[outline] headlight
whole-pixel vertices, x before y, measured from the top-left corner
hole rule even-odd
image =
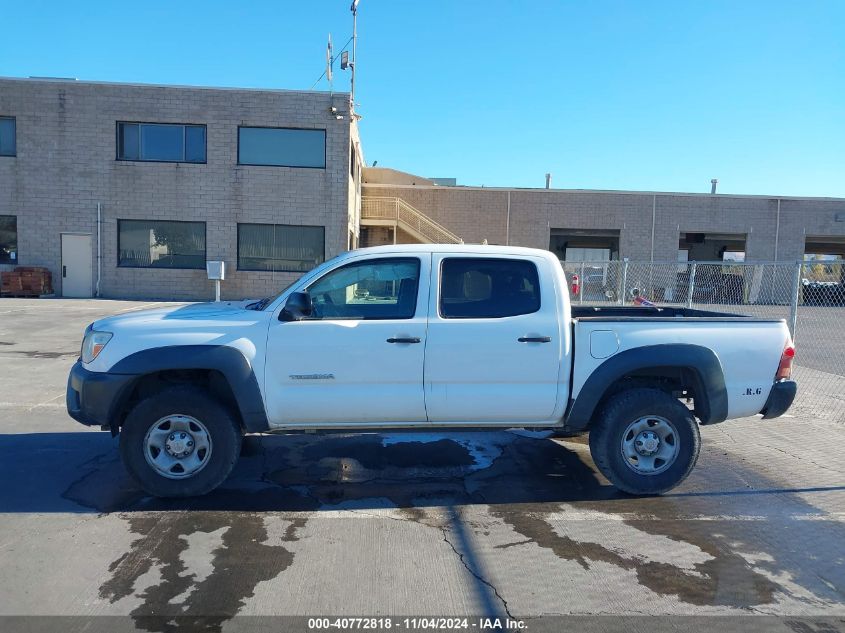
[[[89,327],[86,331],[82,344],[81,353],[82,362],[86,364],[92,362],[99,354],[112,337],[113,333],[93,330]]]

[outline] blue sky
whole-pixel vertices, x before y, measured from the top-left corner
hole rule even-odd
[[[845,196],[845,5],[844,1],[714,0],[619,0],[538,2],[360,0],[357,92],[366,160],[427,176],[457,177],[460,184],[496,186],[543,186],[545,172],[552,172],[554,187],[708,192],[710,177],[720,178],[720,193]],[[0,39],[0,76],[69,76],[92,80],[309,89],[323,70],[325,41],[330,31],[337,51],[351,34],[350,0],[215,2],[17,2],[5,3],[3,35]],[[348,89],[348,73],[335,70],[335,90]]]

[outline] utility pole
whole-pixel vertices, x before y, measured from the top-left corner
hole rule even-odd
[[[354,112],[354,91],[355,77],[356,57],[357,35],[357,7],[360,0],[353,0],[351,6],[351,10],[353,17],[352,44],[352,59],[350,64],[351,68],[350,97],[350,111]]]

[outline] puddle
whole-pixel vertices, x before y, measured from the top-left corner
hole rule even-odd
[[[475,461],[466,446],[450,439],[433,439],[429,441],[422,441],[411,439],[406,440],[396,437],[366,436],[327,438],[320,442],[306,447],[302,454],[303,462],[316,461],[327,458],[339,458],[355,460],[366,470],[381,471],[388,469],[421,469],[430,470],[442,468],[450,469],[473,466]]]

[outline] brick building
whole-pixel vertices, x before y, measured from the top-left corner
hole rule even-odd
[[[361,156],[354,117],[350,117],[348,93],[182,87],[33,79],[0,79],[0,271],[19,265],[49,267],[57,295],[162,298],[209,298],[214,292],[206,274],[205,260],[225,260],[224,298],[272,294],[321,261],[348,249],[357,226]]]
[[[57,295],[144,298],[208,299],[214,294],[205,270],[206,261],[223,260],[226,264],[223,298],[259,297],[274,293],[314,265],[352,247],[396,242],[483,242],[549,248],[566,261],[622,259],[655,261],[744,259],[748,261],[795,261],[807,254],[845,256],[845,199],[645,192],[456,187],[453,179],[429,179],[385,168],[365,168],[355,118],[349,114],[349,94],[306,91],[259,90],[120,84],[65,80],[0,78],[0,271],[20,266],[45,266],[52,271]]]
[[[387,200],[399,200],[467,242],[505,244],[551,249],[563,260],[622,259],[663,262],[682,260],[711,261],[734,258],[750,261],[797,261],[806,254],[845,255],[845,199],[651,192],[539,189],[515,189],[437,185],[428,179],[387,169],[364,169],[362,245],[393,240],[392,226],[367,228],[373,208],[385,206]],[[400,222],[396,234],[397,242],[416,240]]]

